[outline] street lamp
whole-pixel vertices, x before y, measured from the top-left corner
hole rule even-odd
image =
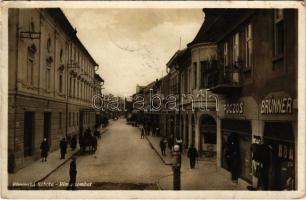
[[[178,130],[176,133],[176,144],[174,147],[173,156],[175,160],[174,159],[173,166],[173,189],[176,190],[180,190],[181,188],[181,174],[180,170],[181,166],[181,157],[182,149],[181,130],[181,104],[180,106],[181,100],[181,72],[180,67],[177,63],[175,66],[175,68],[179,73],[178,72],[179,79],[178,83],[179,95],[179,113],[178,126]]]

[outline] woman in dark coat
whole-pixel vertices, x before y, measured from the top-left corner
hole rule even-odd
[[[41,152],[41,154],[42,162],[47,161],[46,159],[48,155],[49,147],[49,145],[46,138],[44,138],[43,141],[40,146]]]

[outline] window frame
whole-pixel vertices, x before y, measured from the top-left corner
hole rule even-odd
[[[253,28],[251,23],[250,23],[246,25],[245,30],[245,68],[246,70],[250,70],[252,68],[253,64]]]
[[[273,52],[274,60],[274,61],[283,58],[284,50],[284,43],[285,39],[284,32],[285,34],[284,27],[284,10],[282,9],[275,9],[274,12],[274,22],[273,20],[274,26],[274,48]],[[281,15],[278,15],[279,14]],[[280,33],[282,34],[279,34]]]
[[[240,51],[239,44],[240,46],[239,42],[240,36],[239,37],[239,32],[238,32],[234,34],[233,39],[233,50],[232,48],[233,54],[233,64],[235,65],[239,60],[239,49]]]

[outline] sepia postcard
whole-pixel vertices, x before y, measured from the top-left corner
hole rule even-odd
[[[46,199],[95,198],[117,199],[121,198],[158,199],[212,199],[305,198],[305,54],[305,3],[297,1],[134,1],[32,1],[1,2],[0,40],[1,54],[0,72],[1,150],[1,198],[18,198]]]

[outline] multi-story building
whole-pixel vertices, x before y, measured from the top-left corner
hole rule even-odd
[[[92,108],[92,96],[100,90],[95,88],[95,71],[98,65],[78,38],[76,34],[77,33],[63,13],[60,9],[9,9],[9,62],[9,130],[8,137],[9,171],[13,172],[27,165],[40,157],[40,144],[44,138],[47,138],[51,151],[57,150],[59,144],[59,140],[63,137],[68,137],[72,135],[82,133],[84,129],[89,128],[93,130],[96,122],[95,117],[95,112]]]
[[[246,181],[256,186],[258,180],[255,176],[255,166],[252,162],[252,154],[251,145],[258,139],[270,149],[269,166],[264,180],[269,190],[296,189],[297,179],[297,115],[298,111],[297,102],[297,37],[298,29],[297,24],[298,12],[294,9],[203,9],[205,19],[199,31],[192,42],[188,44],[186,49],[177,51],[167,64],[168,71],[167,78],[162,84],[167,84],[167,94],[180,95],[179,110],[167,114],[164,120],[166,135],[174,135],[178,138],[182,138],[186,148],[193,143],[202,156],[209,157],[215,160],[218,167],[229,170],[226,160],[227,144],[229,136],[237,137],[239,153],[239,176]]]
[[[258,9],[204,9],[205,15],[205,20],[194,40],[187,45],[191,52],[191,61],[189,69],[192,73],[184,73],[195,83],[190,83],[195,89],[207,89],[214,94],[218,95],[218,106],[214,109],[210,109],[204,113],[195,110],[195,141],[197,148],[201,151],[207,142],[216,144],[216,159],[218,166],[228,169],[225,157],[228,135],[234,135],[238,138],[240,161],[240,177],[249,182],[257,181],[253,174],[251,145],[254,141],[254,135],[271,148],[270,164],[268,182],[268,188],[278,190],[287,189],[286,181],[290,179],[296,180],[296,156],[297,148],[296,144],[297,134],[297,30],[297,10],[291,9],[262,10]]]

